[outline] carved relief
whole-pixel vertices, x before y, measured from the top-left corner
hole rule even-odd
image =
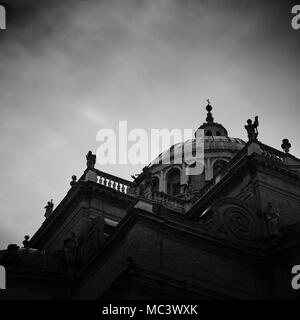
[[[73,232],[71,232],[71,236],[64,241],[63,247],[65,258],[66,263],[71,265],[72,264],[76,263],[78,260],[78,249],[79,245],[77,237],[75,233]]]
[[[268,231],[270,236],[281,236],[279,230],[280,212],[278,208],[279,207],[274,207],[271,202],[268,202],[267,208],[265,213],[266,221],[267,219]]]
[[[220,199],[211,206],[210,213],[211,217],[209,221],[211,225],[212,231],[222,233],[229,237],[241,240],[249,241],[254,240],[258,237],[259,231],[259,224],[256,217],[255,213],[240,200],[235,198],[224,198]],[[202,216],[201,220],[205,218]]]
[[[225,226],[230,233],[236,237],[240,239],[247,240],[251,240],[255,239],[256,235],[257,227],[254,219],[248,211],[243,208],[235,206],[236,207],[231,207],[226,210],[223,214],[223,219]]]

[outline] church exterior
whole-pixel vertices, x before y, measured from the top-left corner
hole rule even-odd
[[[258,140],[258,118],[253,123],[250,119],[245,127],[248,133],[248,142],[228,136],[227,130],[220,124],[215,122],[211,112],[213,108],[208,104],[206,121],[199,128],[204,134],[204,171],[197,175],[188,175],[187,167],[192,166],[183,160],[179,165],[174,159],[183,157],[182,150],[185,145],[190,144],[193,150],[197,138],[175,145],[164,152],[131,182],[96,169],[96,156],[89,152],[87,156],[87,168],[79,179],[73,176],[70,190],[53,211],[53,202],[48,202],[44,222],[30,240],[27,236],[21,249],[16,245],[9,245],[7,249],[0,251],[0,265],[5,266],[7,277],[7,290],[0,290],[0,298],[7,299],[207,299],[296,299],[300,293],[292,287],[292,268],[300,263],[300,160],[289,153],[291,145],[287,139],[282,140],[283,152],[266,145]],[[169,164],[163,161],[167,155],[171,160]]]

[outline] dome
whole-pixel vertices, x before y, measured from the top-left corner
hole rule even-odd
[[[200,190],[231,160],[246,144],[242,139],[229,137],[226,128],[221,124],[214,121],[212,110],[213,109],[208,99],[206,122],[199,126],[195,133],[195,138],[175,144],[163,152],[148,165],[153,178],[153,189],[177,197],[185,197],[186,191],[192,192]]]
[[[206,106],[207,114],[206,121],[195,131],[195,139],[191,139],[184,142],[177,143],[162,153],[147,166],[151,167],[158,164],[178,164],[186,162],[188,165],[195,161],[195,156],[199,157],[203,159],[203,152],[204,154],[204,160],[209,155],[217,156],[218,153],[221,158],[226,152],[228,156],[236,153],[244,147],[246,143],[242,139],[229,137],[227,131],[222,124],[215,122],[212,113],[212,107],[210,103],[208,99],[208,105]],[[203,141],[204,143],[204,151],[203,148]]]
[[[245,143],[242,139],[225,136],[204,136],[204,159],[206,153],[217,152],[232,152],[234,153],[242,149],[245,145]],[[160,155],[149,164],[149,168],[156,164],[166,163],[169,158],[171,163],[176,163],[178,159],[188,160],[191,152],[189,152],[191,149],[193,154],[195,154],[196,144],[196,139],[191,139],[184,142],[181,142],[174,145],[160,154]],[[186,150],[185,157],[183,157],[184,150]]]

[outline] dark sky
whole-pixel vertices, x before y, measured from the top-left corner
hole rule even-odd
[[[225,126],[231,136],[246,139],[244,125],[247,119],[256,115],[260,117],[260,140],[279,149],[283,138],[289,138],[292,144],[292,153],[300,157],[300,147],[296,140],[300,135],[299,117],[300,79],[299,64],[300,32],[291,28],[291,8],[297,1],[189,0],[111,0],[107,1],[91,0],[82,1],[68,0],[10,0],[0,2],[7,6],[7,29],[0,32],[0,119],[1,175],[0,194],[1,209],[0,216],[0,248],[11,242],[20,243],[24,234],[32,235],[43,220],[44,206],[52,197],[57,205],[67,191],[72,173],[80,176],[85,167],[85,155],[90,148],[95,152],[100,144],[95,140],[98,130],[105,127],[116,128],[119,120],[127,120],[129,128],[183,128],[196,129],[204,120],[206,99],[211,98],[215,120]],[[101,170],[127,178],[141,170],[142,166],[123,165],[97,166]]]

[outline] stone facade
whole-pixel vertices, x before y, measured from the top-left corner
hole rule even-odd
[[[291,268],[300,263],[300,160],[289,154],[269,147],[255,139],[246,143],[239,139],[229,138],[226,129],[213,121],[210,107],[207,122],[202,125],[206,139],[205,170],[202,175],[191,178],[191,188],[187,191],[183,186],[189,178],[183,174],[183,165],[150,164],[142,176],[133,183],[95,169],[95,158],[91,152],[87,157],[87,169],[79,179],[72,178],[71,187],[64,199],[49,215],[41,227],[22,249],[12,245],[6,250],[0,251],[0,264],[6,266],[8,291],[1,292],[0,298],[37,299],[167,299],[266,299],[297,298],[298,293],[291,286]],[[175,194],[168,194],[168,182],[168,170],[178,169],[180,185]],[[225,160],[219,168],[213,167],[216,160]],[[158,178],[155,183],[145,182],[149,178]]]

